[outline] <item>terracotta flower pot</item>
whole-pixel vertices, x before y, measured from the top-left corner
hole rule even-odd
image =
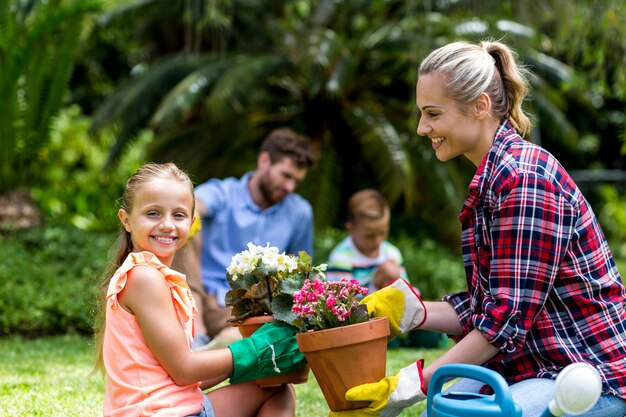
[[[348,389],[366,383],[376,382],[385,377],[386,368],[387,338],[389,334],[388,318],[384,317],[378,317],[364,323],[324,330],[311,331],[295,335],[301,352],[303,352],[331,410],[336,411],[355,409],[368,406],[369,402],[354,402],[345,400],[345,394]]]
[[[290,383],[295,384],[307,383],[310,368],[307,364],[304,367],[297,371],[281,375],[259,379],[255,381],[259,387],[274,387]],[[266,316],[258,316],[245,319],[241,322],[232,323],[237,327],[241,335],[245,338],[251,335],[265,323],[275,321],[273,316],[268,315]]]

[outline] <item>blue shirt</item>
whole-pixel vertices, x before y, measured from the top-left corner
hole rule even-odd
[[[202,280],[206,291],[215,295],[219,304],[224,306],[224,296],[230,288],[226,280],[226,269],[235,254],[247,249],[248,242],[264,246],[269,244],[288,254],[304,250],[312,255],[313,231],[312,209],[310,204],[298,194],[290,193],[282,201],[263,210],[254,203],[248,189],[248,183],[252,174],[250,171],[241,178],[212,179],[195,188],[196,197],[204,203],[208,210],[202,220],[202,250],[201,254]]]

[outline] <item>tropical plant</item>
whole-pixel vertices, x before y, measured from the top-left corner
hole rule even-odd
[[[294,322],[297,318],[296,314],[292,312],[293,296],[308,278],[322,275],[326,265],[313,266],[311,257],[304,251],[300,251],[298,255],[279,253],[278,248],[268,246],[264,247],[248,243],[248,249],[234,255],[228,268],[226,277],[231,290],[226,293],[225,299],[226,305],[232,307],[232,315],[231,322],[240,322],[246,318],[264,315],[273,315],[274,319],[288,323]]]
[[[99,10],[95,0],[29,0],[25,1],[12,0],[0,2],[0,137],[3,143],[0,149],[0,178],[0,192],[5,192],[37,183],[46,165],[40,163],[42,149],[49,140],[51,123],[63,105],[77,50],[86,17]]]
[[[148,133],[134,142],[120,160],[115,169],[103,171],[109,148],[114,139],[110,132],[103,134],[96,140],[88,135],[90,119],[83,114],[78,106],[74,105],[60,110],[52,123],[49,141],[41,150],[40,163],[46,167],[39,176],[37,183],[30,186],[30,194],[46,218],[64,222],[84,230],[115,230],[120,223],[116,214],[119,207],[115,197],[122,194],[127,179],[146,161],[144,147],[150,138]]]
[[[344,196],[361,187],[376,184],[392,202],[404,201],[407,207],[415,205],[417,173],[429,170],[410,160],[416,154],[407,125],[412,112],[411,95],[414,81],[415,53],[404,54],[419,38],[415,33],[420,21],[404,13],[403,5],[394,10],[381,1],[349,3],[296,1],[284,3],[276,1],[269,14],[248,2],[238,2],[231,17],[230,42],[234,48],[196,54],[185,52],[148,63],[144,72],[136,79],[132,79],[104,104],[95,115],[93,130],[114,122],[121,122],[122,128],[113,156],[143,127],[151,127],[156,135],[152,150],[155,159],[177,160],[200,179],[212,176],[237,175],[250,167],[254,150],[266,132],[275,125],[290,125],[309,136],[320,151],[319,164],[301,190],[315,205],[316,224],[322,226],[340,218]],[[457,203],[461,203],[453,191],[449,196]],[[254,30],[242,23],[254,22]]]
[[[604,202],[602,209],[599,214],[599,218],[605,233],[611,245],[614,255],[622,259],[626,258],[626,197],[623,192],[621,194],[615,186],[606,185],[599,188]],[[622,270],[622,276],[625,276],[626,271]]]

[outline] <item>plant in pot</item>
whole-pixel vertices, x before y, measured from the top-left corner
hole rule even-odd
[[[389,333],[388,319],[384,317],[372,318],[369,314],[365,305],[358,304],[360,297],[366,295],[368,290],[360,286],[357,280],[325,281],[322,277],[312,280],[306,279],[301,289],[294,293],[294,303],[292,309],[298,316],[297,320],[291,323],[299,326],[303,332],[296,335],[300,351],[304,354],[330,409],[334,411],[348,410],[366,407],[369,402],[354,402],[345,400],[345,394],[348,389],[366,383],[376,382],[385,377],[386,366],[387,340]]]
[[[233,256],[226,275],[227,281],[231,288],[226,295],[226,305],[232,307],[230,322],[237,326],[243,337],[248,337],[265,322],[276,320],[295,325],[299,318],[292,309],[294,302],[294,295],[302,286],[305,280],[317,276],[324,276],[325,265],[312,266],[312,257],[302,250],[296,255],[280,253],[278,248],[269,246],[258,246],[248,242],[248,249]],[[304,383],[308,380],[309,367],[305,366],[301,371],[257,380],[257,384],[262,387],[275,386],[287,383]]]

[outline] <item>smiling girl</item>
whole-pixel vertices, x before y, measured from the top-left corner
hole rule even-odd
[[[284,325],[265,325],[249,338],[240,340],[223,349],[192,353],[190,348],[193,337],[193,320],[197,310],[184,275],[169,268],[176,252],[185,244],[194,216],[194,201],[193,186],[187,175],[172,163],[144,165],[128,180],[118,214],[121,226],[114,272],[104,276],[98,337],[99,365],[106,373],[104,416],[174,416],[178,417],[243,416],[295,416],[295,398],[293,388],[287,384],[274,389],[261,389],[251,380],[299,369],[304,363],[304,356],[298,351],[294,334],[297,329]],[[232,384],[203,394],[200,387],[211,387],[229,378]]]

